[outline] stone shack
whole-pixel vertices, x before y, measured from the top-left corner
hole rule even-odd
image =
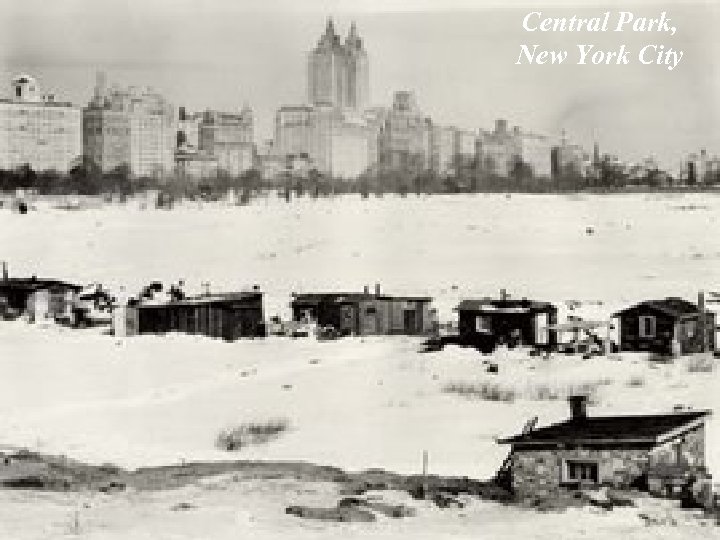
[[[705,424],[710,412],[702,410],[682,410],[665,414],[589,417],[586,412],[587,397],[574,395],[570,398],[571,416],[567,421],[536,429],[527,429],[522,434],[499,440],[500,444],[511,444],[511,450],[504,466],[512,488],[519,499],[538,498],[557,498],[566,490],[590,488],[607,485],[619,488],[638,487],[659,495],[678,496],[683,487],[709,478],[705,466]]]

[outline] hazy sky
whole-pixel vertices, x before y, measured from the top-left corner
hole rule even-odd
[[[720,7],[714,2],[661,4],[645,1],[632,3],[606,2],[588,9],[587,2],[562,0],[549,2],[457,0],[283,0],[269,1],[109,0],[0,0],[0,77],[7,82],[12,74],[23,71],[35,75],[46,90],[83,105],[90,98],[96,69],[106,70],[110,82],[154,86],[176,104],[199,110],[204,108],[237,109],[246,101],[255,109],[259,139],[271,137],[274,112],[278,105],[305,101],[305,56],[324,29],[326,16],[332,15],[342,35],[354,19],[370,56],[370,86],[372,103],[388,105],[395,89],[415,89],[421,108],[436,121],[474,129],[491,127],[497,116],[534,131],[556,134],[564,127],[570,136],[589,147],[595,135],[604,150],[632,159],[653,154],[663,163],[674,167],[682,154],[704,147],[712,154],[720,153],[720,37]],[[658,32],[558,33],[528,33],[522,27],[522,18],[532,10],[548,16],[595,16],[609,10],[614,21],[619,11],[631,11],[637,16],[657,17],[664,10],[677,28],[675,36]],[[595,44],[597,48],[615,50],[623,43],[629,51],[630,65],[577,65],[577,44]],[[660,44],[685,52],[680,63],[672,72],[661,65],[640,65],[636,55],[645,44]],[[568,49],[569,57],[563,65],[515,65],[522,43],[555,50]],[[10,90],[4,83],[0,95]]]

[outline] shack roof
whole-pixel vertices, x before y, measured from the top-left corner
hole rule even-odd
[[[700,423],[711,413],[706,410],[695,410],[651,415],[603,416],[569,419],[565,421],[497,441],[502,444],[525,445],[538,445],[563,443],[570,444],[597,444],[620,443],[658,444],[678,431],[682,432]]]
[[[81,291],[84,287],[80,285],[70,283],[55,279],[31,277],[29,278],[22,278],[10,277],[6,279],[0,279],[0,290],[22,290],[30,292],[41,289],[58,288],[70,289],[76,291]]]
[[[322,292],[320,293],[294,293],[292,300],[292,304],[306,304],[315,305],[326,302],[345,303],[353,303],[362,301],[375,300],[416,301],[419,302],[432,302],[433,298],[425,296],[396,296],[383,294],[377,295],[372,293],[354,292]]]
[[[552,304],[548,302],[525,299],[496,299],[488,298],[486,299],[468,299],[462,300],[456,309],[458,311],[469,311],[503,313],[528,313],[532,311],[556,311],[556,307]]]
[[[620,316],[629,312],[638,311],[654,311],[659,312],[672,318],[681,318],[690,315],[697,315],[699,312],[698,306],[684,299],[677,297],[666,297],[668,298],[657,300],[647,300],[626,308],[615,313],[614,316]]]
[[[178,300],[149,301],[144,303],[138,303],[134,307],[143,308],[162,308],[186,306],[195,306],[205,304],[233,304],[241,302],[260,299],[264,294],[260,291],[239,291],[241,292],[217,293],[217,294],[193,296]]]

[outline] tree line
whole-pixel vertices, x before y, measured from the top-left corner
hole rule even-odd
[[[407,195],[435,194],[511,192],[543,193],[589,191],[618,191],[633,188],[645,188],[649,189],[714,187],[720,185],[720,171],[711,171],[701,180],[691,166],[683,179],[674,178],[658,168],[631,171],[605,157],[592,166],[590,174],[583,174],[573,166],[554,171],[550,177],[536,177],[531,166],[519,159],[515,160],[506,175],[499,175],[488,165],[474,161],[455,167],[452,173],[443,175],[424,167],[420,161],[409,161],[401,166],[382,164],[373,167],[354,179],[336,178],[313,169],[302,173],[283,172],[272,179],[264,179],[260,171],[254,168],[239,175],[231,175],[221,170],[209,177],[192,181],[178,176],[132,177],[128,165],[121,165],[110,171],[103,172],[90,160],[82,159],[65,174],[54,171],[35,171],[27,164],[11,170],[0,169],[0,191],[11,192],[21,188],[48,195],[85,195],[92,196],[114,194],[124,197],[153,189],[172,198],[189,198],[214,199],[225,196],[231,190],[235,192],[240,203],[247,202],[260,193],[274,191],[288,200],[297,196],[326,197],[337,194],[354,193],[363,196],[390,194]]]

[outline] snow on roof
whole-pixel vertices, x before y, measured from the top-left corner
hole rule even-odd
[[[494,299],[489,298],[485,299],[466,299],[461,301],[457,308],[458,311],[488,311],[510,313],[526,312],[530,310],[537,309],[545,310],[552,309],[557,309],[551,303],[542,301],[537,301],[525,299]]]

